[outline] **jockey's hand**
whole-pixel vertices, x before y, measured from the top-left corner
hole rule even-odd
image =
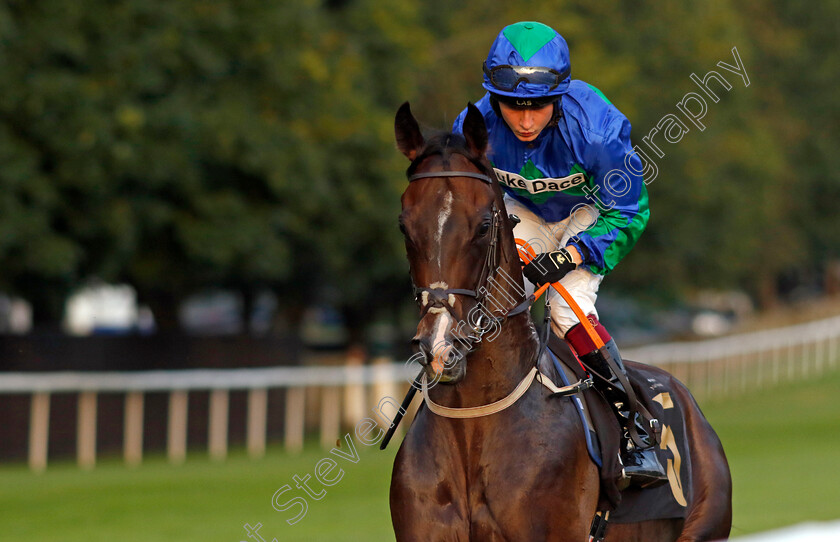
[[[538,287],[547,282],[552,283],[559,281],[569,272],[575,269],[578,266],[574,262],[571,254],[565,248],[555,251],[538,254],[532,261],[523,268],[523,273],[527,279]]]

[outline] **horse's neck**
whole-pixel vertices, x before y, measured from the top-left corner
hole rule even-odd
[[[498,334],[493,340],[484,341],[468,358],[468,379],[472,368],[472,375],[481,389],[491,391],[494,387],[501,395],[490,399],[496,400],[511,392],[534,365],[538,346],[537,335],[529,317],[525,315],[520,315],[504,321]]]

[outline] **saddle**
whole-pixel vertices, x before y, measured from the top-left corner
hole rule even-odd
[[[610,510],[610,523],[631,523],[656,519],[684,518],[690,490],[690,460],[685,435],[683,415],[679,404],[671,398],[670,375],[650,366],[625,360],[627,375],[640,403],[662,423],[661,442],[655,448],[661,463],[667,466],[669,483],[658,487],[645,489],[630,486],[621,491],[617,484],[623,474],[619,456],[622,429],[608,402],[596,388],[589,388],[572,398],[584,426],[584,434],[591,459],[599,467],[601,487],[598,510]],[[563,339],[552,334],[548,343],[548,353],[560,380],[565,384],[586,377],[577,359]]]

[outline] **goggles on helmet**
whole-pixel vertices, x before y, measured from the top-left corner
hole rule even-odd
[[[545,67],[500,65],[489,69],[485,60],[483,66],[483,70],[493,85],[498,89],[502,91],[509,92],[513,91],[522,82],[538,85],[549,85],[549,92],[555,88],[570,75],[570,70],[566,70],[562,73],[550,68]]]

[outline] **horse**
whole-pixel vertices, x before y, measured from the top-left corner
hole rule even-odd
[[[395,120],[397,147],[411,162],[399,220],[421,315],[412,343],[422,357],[426,399],[417,412],[394,460],[389,501],[396,541],[518,542],[587,540],[599,501],[599,468],[589,459],[580,419],[568,398],[556,397],[536,380],[557,381],[559,375],[546,359],[523,292],[521,265],[513,234],[514,219],[504,212],[503,193],[486,155],[488,136],[482,113],[469,103],[462,134],[442,133],[426,141],[407,102],[400,107]],[[721,444],[686,388],[680,385],[674,398],[685,410],[686,433],[693,444],[690,501],[684,518],[609,525],[606,541],[703,541],[727,538],[731,525],[731,479]],[[476,412],[476,417],[444,415],[460,412]]]

